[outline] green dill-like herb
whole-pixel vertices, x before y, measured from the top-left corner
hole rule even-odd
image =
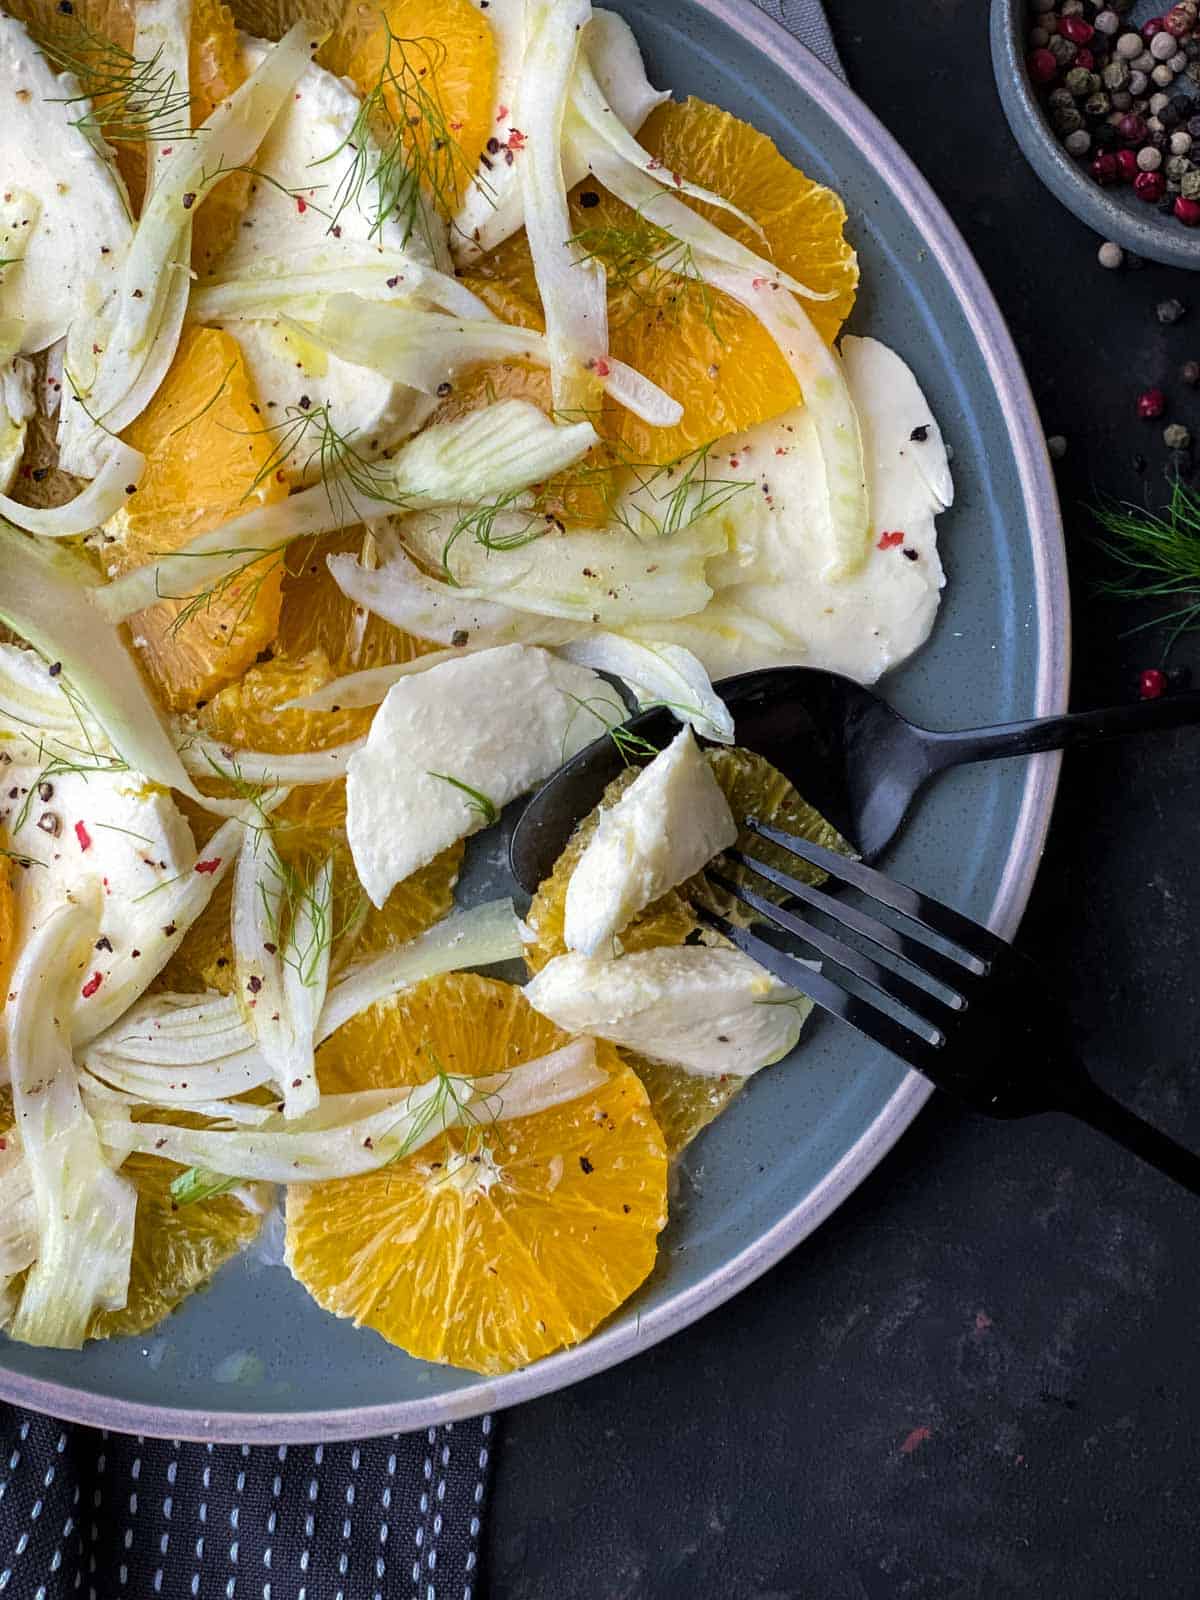
[[[428,771],[427,774],[454,787],[465,795],[470,809],[480,815],[488,827],[499,819],[499,811],[494,802],[486,795],[460,779],[444,773]]]
[[[227,1192],[236,1187],[239,1179],[222,1175],[200,1167],[190,1167],[176,1176],[172,1181],[170,1187],[173,1209],[179,1209]]]
[[[638,492],[649,499],[650,505],[640,502],[631,507],[618,503],[613,513],[614,519],[636,537],[666,538],[687,530],[703,518],[715,513],[752,486],[747,480],[713,476],[710,457],[713,446],[709,443],[668,463],[655,465],[625,460],[622,464],[632,475]]]
[[[1170,625],[1170,641],[1200,624],[1200,492],[1175,479],[1168,504],[1161,514],[1129,503],[1107,500],[1093,507],[1093,513],[1107,537],[1097,541],[1100,548],[1120,569],[1119,575],[1101,581],[1100,592],[1126,600],[1159,600],[1177,602],[1165,615],[1133,628],[1132,633],[1151,626]]]
[[[48,864],[41,860],[25,853],[16,851],[0,846],[0,859],[6,859],[23,868],[36,866],[46,869]]]
[[[194,415],[174,429],[167,437],[172,439],[192,426],[207,414],[218,402],[225,391],[229,378],[237,366],[239,356],[235,356],[226,369],[216,390],[208,401]]]
[[[321,165],[350,151],[353,159],[335,191],[330,228],[334,228],[345,210],[370,196],[370,235],[375,238],[389,222],[399,223],[405,247],[417,232],[432,249],[437,246],[428,209],[430,202],[445,218],[457,211],[460,182],[484,179],[471,168],[449,126],[437,89],[438,72],[448,56],[444,43],[432,37],[401,38],[381,13],[379,19],[385,35],[384,58],[376,79],[364,95],[353,124],[343,141],[313,165]]]
[[[152,846],[154,842],[150,837],[135,831],[111,824],[93,821],[92,826],[97,829],[124,835],[134,839],[148,846]]]
[[[475,542],[488,551],[503,552],[523,547],[543,537],[553,526],[562,531],[562,524],[551,514],[534,506],[523,505],[529,498],[526,490],[519,490],[506,493],[485,504],[460,511],[443,545],[441,559],[444,578],[448,583],[458,586],[449,564],[449,557],[455,543],[465,535],[469,535]],[[509,512],[521,516],[520,525],[507,532],[496,532],[496,520]]]
[[[690,301],[697,300],[705,327],[720,341],[714,314],[712,293],[698,266],[692,246],[662,226],[652,223],[636,211],[628,224],[586,227],[574,234],[569,242],[578,248],[581,261],[597,261],[604,267],[610,288],[628,292],[633,302],[629,316],[650,311],[676,318]]]
[[[194,138],[191,122],[191,98],[186,88],[179,88],[175,72],[164,65],[162,46],[148,59],[142,61],[125,48],[77,23],[73,28],[41,33],[38,41],[45,56],[58,70],[72,73],[79,81],[80,93],[50,103],[85,106],[73,124],[89,135],[129,142],[144,142]]]
[[[582,698],[568,692],[568,698],[574,702],[575,708],[564,732],[560,757],[565,761],[567,740],[576,717],[582,711],[594,717],[599,722],[601,731],[609,736],[626,766],[631,766],[638,755],[658,756],[659,748],[629,728],[623,717],[611,720],[599,707],[617,710],[617,702],[598,696]]]

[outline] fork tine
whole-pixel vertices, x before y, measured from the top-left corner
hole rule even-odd
[[[732,944],[782,981],[834,1016],[846,1022],[909,1065],[937,1081],[940,1049],[929,1040],[918,1035],[868,1001],[851,994],[798,959],[778,949],[767,941],[703,907],[697,907],[697,913],[703,921],[724,935]]]
[[[962,949],[968,959],[964,964],[980,975],[1008,947],[1003,940],[956,911],[862,863],[752,818],[747,818],[745,825],[756,833],[826,871],[831,878],[851,885]]]
[[[961,962],[918,940],[913,939],[855,907],[735,848],[724,851],[725,859],[735,862],[785,891],[794,898],[822,913],[944,985],[957,994],[962,987],[966,970]]]
[[[706,877],[760,914],[767,922],[803,940],[820,954],[903,1006],[922,1022],[935,1028],[944,1039],[939,1012],[947,1025],[953,1022],[955,1013],[962,1006],[952,1007],[935,995],[797,915],[774,904],[754,890],[736,884],[710,868]]]

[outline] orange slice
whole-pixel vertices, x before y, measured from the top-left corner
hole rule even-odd
[[[729,433],[744,430],[797,404],[800,388],[773,340],[750,313],[688,272],[686,251],[589,179],[571,195],[571,226],[582,247],[604,263],[609,276],[610,344],[613,354],[655,380],[685,408],[681,423],[670,429],[653,428],[608,402],[603,426],[626,460],[657,465],[677,459]],[[640,132],[640,142],[665,166],[734,203],[761,224],[767,240],[721,208],[695,204],[707,219],[815,290],[837,292],[829,302],[804,301],[804,309],[831,344],[853,305],[858,276],[855,253],[844,237],[845,208],[835,192],[813,181],[783,158],[769,138],[728,113],[695,98],[658,107]],[[527,244],[523,233],[507,241],[474,267],[474,276],[496,286],[485,298],[503,316],[502,304],[539,303]]]
[[[249,508],[285,498],[287,486],[270,475],[260,481],[272,453],[239,346],[229,333],[193,326],[185,331],[171,368],[147,408],[125,432],[124,439],[147,456],[146,471],[135,493],[105,528],[104,565],[112,574],[141,566]],[[142,662],[162,700],[170,709],[189,709],[240,675],[273,638],[279,618],[281,573],[278,558],[269,557],[252,564],[204,601],[187,604],[168,599],[134,616],[129,626]]]
[[[15,896],[12,879],[13,863],[3,851],[3,836],[0,834],[0,1014],[4,1010],[8,992],[8,981],[15,960],[16,944]]]
[[[496,46],[486,17],[468,0],[384,0],[383,5],[366,0],[348,0],[340,21],[320,56],[328,69],[351,78],[363,96],[381,95],[390,125],[378,134],[385,147],[393,129],[400,126],[407,158],[444,217],[453,215],[478,166],[490,133],[496,69]]]
[[[246,77],[232,11],[220,0],[192,0],[189,64],[192,125],[198,128],[223,100],[227,99]],[[203,276],[210,274],[236,235],[249,198],[252,175],[248,172],[232,172],[212,188],[196,212],[193,221],[191,257],[193,268]]]
[[[284,859],[306,876],[331,851],[334,859],[334,961],[337,968],[409,941],[449,913],[465,846],[459,841],[397,887],[380,910],[372,907],[361,889],[345,837],[345,785],[342,780],[296,787],[273,815],[277,848]],[[274,657],[251,666],[242,679],[219,693],[197,714],[196,724],[207,736],[236,747],[276,753],[324,748],[365,735],[373,713],[371,709],[324,713],[282,709],[287,702],[311,692],[336,676],[318,649],[297,661]],[[161,975],[160,986],[185,992],[208,988],[231,992],[233,975],[230,931],[231,879],[225,878]],[[220,819],[185,805],[198,843],[211,834]]]
[[[805,802],[787,778],[763,758],[739,747],[709,750],[706,756],[738,822],[752,816],[831,848],[848,850],[836,830]],[[672,1157],[680,1152],[738,1093],[746,1080],[732,1076],[715,1079],[699,1077],[673,1065],[653,1062],[631,1051],[620,1052],[643,1080]],[[566,949],[563,936],[568,881],[596,827],[602,808],[610,807],[636,777],[638,769],[631,768],[608,787],[600,805],[581,822],[533,900],[526,921],[535,938],[523,950],[532,974]],[[701,928],[691,904],[698,899],[743,926],[751,920],[742,904],[698,876],[646,907],[619,936],[624,952],[681,944]],[[825,875],[746,830],[738,841],[739,847],[808,882],[820,883]],[[726,864],[724,870],[731,878],[750,880],[759,892],[769,892],[743,869]]]
[[[374,1175],[288,1189],[286,1258],[294,1274],[325,1309],[372,1329],[418,1358],[496,1375],[584,1339],[644,1281],[655,1262],[657,1236],[666,1221],[667,1154],[642,1085],[602,1043],[597,1058],[612,1076],[595,1092],[534,1116],[454,1130]],[[453,974],[429,981],[360,1015],[321,1048],[317,1067],[324,1092],[420,1083],[441,1070],[453,1079],[503,1071],[559,1047],[568,1037],[531,1009],[519,988],[470,974]]]

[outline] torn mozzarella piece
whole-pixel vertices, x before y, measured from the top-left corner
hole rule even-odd
[[[360,881],[375,906],[382,906],[392,888],[457,840],[486,827],[505,804],[534,787],[611,724],[624,720],[625,711],[613,692],[592,671],[561,661],[542,648],[511,644],[473,654],[401,680],[391,688],[375,716],[365,746],[350,759],[347,770],[347,835]]]
[[[258,151],[249,203],[236,238],[219,263],[222,280],[249,279],[264,260],[311,260],[317,250],[327,270],[336,272],[340,258],[358,267],[365,246],[393,255],[405,251],[427,264],[433,254],[417,232],[406,240],[404,226],[394,217],[375,225],[376,186],[370,177],[378,150],[357,151],[351,139],[361,107],[358,98],[344,81],[315,64],[308,66]],[[429,409],[408,387],[335,356],[277,316],[217,320],[240,343],[267,425],[300,427],[304,416],[328,407],[328,422],[363,455],[372,457],[423,422]],[[320,476],[319,432],[304,431],[280,467],[293,482],[308,482]],[[271,46],[253,39],[243,46],[246,70],[257,68]]]
[[[113,287],[133,232],[123,184],[102,142],[89,140],[82,124],[91,110],[74,76],[56,74],[20,22],[0,15],[0,92],[4,107],[4,191],[13,196],[0,217],[0,256],[15,263],[0,276],[0,317],[22,323],[21,352],[34,353],[59,340],[91,296],[99,303]]]
[[[709,458],[714,476],[747,483],[712,515],[729,536],[729,552],[707,564],[714,597],[702,613],[675,621],[628,629],[647,639],[684,645],[698,656],[714,679],[766,666],[800,664],[837,671],[868,684],[913,654],[930,634],[945,579],[937,548],[936,518],[952,502],[953,488],[945,447],[936,420],[911,370],[896,353],[874,339],[847,337],[841,343],[843,363],[862,432],[872,518],[870,550],[860,571],[835,581],[825,577],[828,509],[820,447],[808,412],[803,406],[713,446]]]
[[[689,729],[685,727],[668,747],[655,758],[601,817],[569,880],[566,894],[564,940],[569,949],[588,955],[610,952],[612,939],[647,905],[703,868],[708,861],[735,842],[738,830],[727,801]]]
[[[811,1004],[737,950],[686,945],[640,951],[611,960],[571,953],[554,958],[526,985],[524,993],[534,1008],[570,1033],[598,1037],[700,1076],[746,1076],[783,1058],[795,1045]]]

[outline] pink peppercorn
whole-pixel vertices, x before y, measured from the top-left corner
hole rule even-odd
[[[1188,227],[1194,227],[1200,224],[1200,201],[1179,195],[1174,201],[1174,214],[1181,223]]]
[[[1144,420],[1152,420],[1158,418],[1164,413],[1166,405],[1166,397],[1162,390],[1156,388],[1145,391],[1138,397],[1137,404],[1138,416]]]
[[[1141,32],[1143,39],[1148,41],[1164,30],[1166,24],[1162,17],[1150,19],[1142,25]]]
[[[1134,192],[1139,199],[1149,204],[1157,204],[1164,196],[1166,189],[1166,180],[1161,171],[1140,171],[1133,183]]]
[[[1027,59],[1027,66],[1031,77],[1036,83],[1047,84],[1054,80],[1058,72],[1058,63],[1056,57],[1048,49],[1042,48],[1031,52]]]
[[[1167,687],[1167,678],[1165,673],[1159,669],[1146,669],[1139,674],[1139,695],[1142,700],[1154,700],[1162,697]]]
[[[1134,183],[1139,174],[1137,155],[1132,149],[1127,149],[1116,152],[1115,156],[1120,180],[1127,183]]]
[[[1164,27],[1173,37],[1182,38],[1191,34],[1196,26],[1194,17],[1185,6],[1175,5],[1164,17]]]
[[[1131,146],[1142,144],[1146,139],[1148,131],[1145,119],[1136,113],[1131,112],[1122,116],[1117,126],[1118,137],[1125,143]]]
[[[1092,162],[1089,169],[1092,177],[1099,185],[1108,186],[1118,181],[1120,173],[1116,156],[1111,152],[1101,152]]]
[[[1093,39],[1095,28],[1081,16],[1072,15],[1059,18],[1058,29],[1059,33],[1077,45],[1086,45]]]
[[[1091,50],[1084,48],[1078,50],[1073,66],[1077,68],[1090,71],[1095,67],[1095,59]]]

